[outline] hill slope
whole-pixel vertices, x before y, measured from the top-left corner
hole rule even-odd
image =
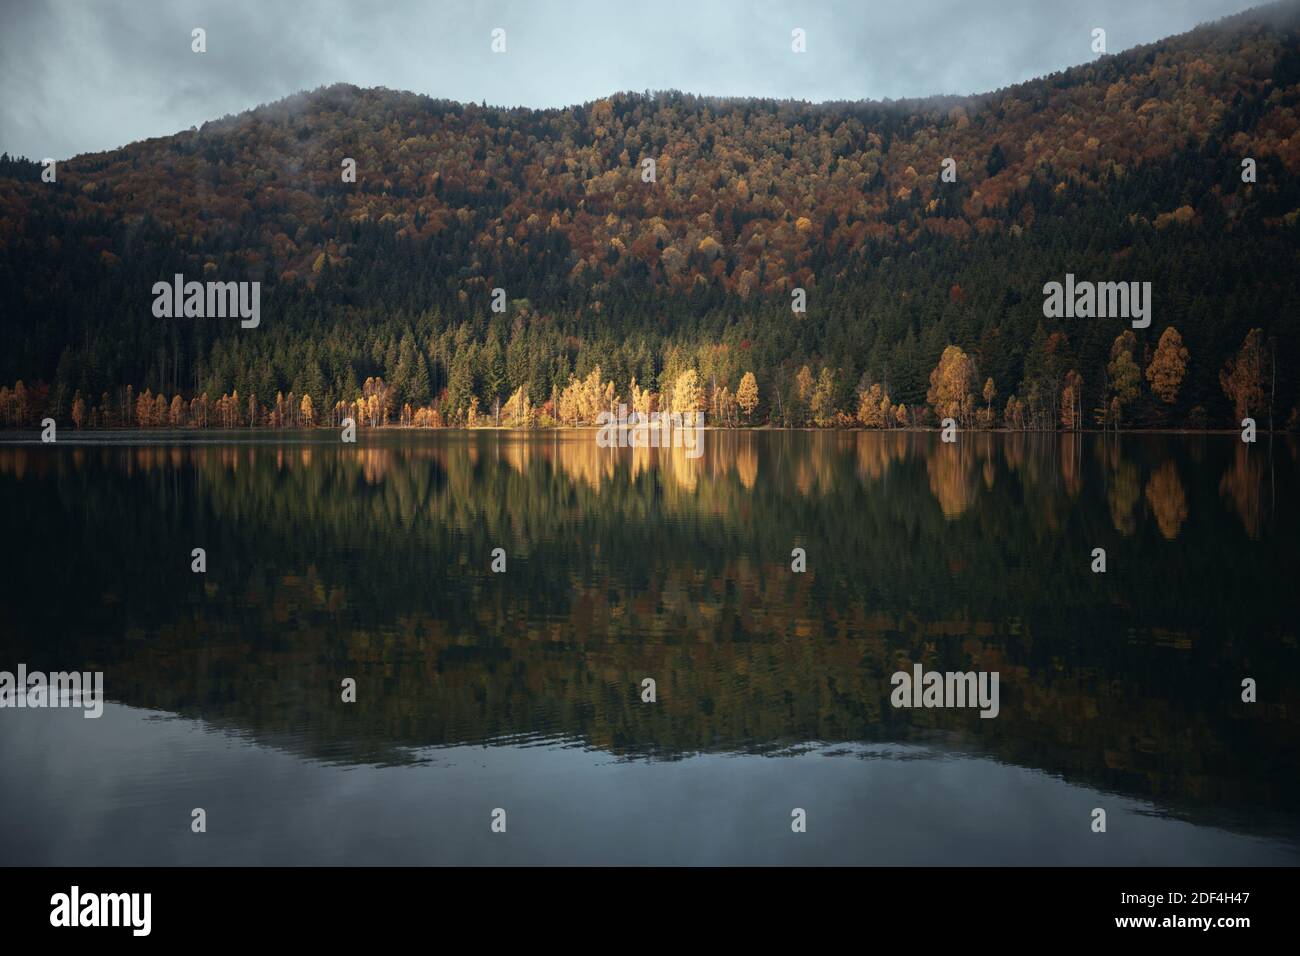
[[[1069,400],[1090,411],[1117,396],[1114,343],[1127,321],[1043,318],[1042,286],[1069,273],[1096,281],[1152,281],[1154,322],[1121,347],[1145,370],[1166,327],[1177,326],[1190,355],[1174,402],[1145,393],[1124,397],[1123,421],[1226,424],[1233,414],[1219,372],[1253,327],[1277,362],[1278,419],[1295,405],[1298,289],[1300,3],[1257,9],[1183,35],[989,95],[892,103],[819,104],[627,94],[563,110],[500,110],[384,90],[331,86],[176,135],[59,163],[57,183],[43,183],[36,163],[0,159],[0,381],[51,382],[1,403],[0,416],[31,421],[43,408],[65,419],[78,391],[111,422],[125,384],[169,395],[255,394],[258,420],[277,391],[311,395],[318,410],[358,396],[371,376],[383,377],[385,404],[435,405],[446,420],[524,389],[538,405],[597,366],[625,397],[631,382],[668,390],[688,368],[700,373],[710,410],[724,384],[733,397],[745,370],[758,376],[760,420],[832,422],[835,411],[858,412],[858,389],[879,381],[895,403],[925,404],[932,370],[949,343],[965,352],[958,386],[984,406],[983,382],[992,377],[998,412],[1013,391],[1029,403],[1023,420],[1056,425],[1070,371],[1083,380]],[[262,325],[253,331],[226,320],[154,318],[152,284],[178,272],[190,279],[262,281]],[[790,289],[807,290],[808,313],[792,316]],[[491,312],[491,289],[506,289],[507,313]],[[1255,160],[1257,182],[1242,183],[1241,160]],[[343,159],[356,160],[356,182],[343,182]],[[940,179],[947,157],[955,160],[956,182]],[[655,182],[643,182],[644,159],[655,160]]]

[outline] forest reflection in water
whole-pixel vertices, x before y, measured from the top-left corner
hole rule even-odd
[[[708,432],[698,460],[677,449],[600,449],[593,433],[385,433],[345,446],[332,431],[257,435],[75,435],[57,445],[0,443],[5,535],[26,551],[0,584],[0,667],[103,669],[110,701],[200,721],[202,726],[311,761],[373,770],[427,764],[438,748],[555,744],[652,764],[711,754],[797,755],[804,748],[930,748],[1045,773],[1071,783],[1145,802],[1176,819],[1292,840],[1298,830],[1300,711],[1295,573],[1297,443],[1289,436],[1246,446],[1233,436],[969,434],[950,446],[931,433]],[[982,721],[974,710],[894,710],[889,675],[918,663],[932,669],[997,671],[1001,676],[1000,716]],[[1259,680],[1259,702],[1241,702],[1242,678]],[[357,703],[340,703],[341,678],[357,680]],[[206,549],[207,573],[190,572],[192,548]],[[1094,548],[1107,550],[1106,574],[1090,571]],[[656,679],[658,701],[641,702],[643,678]],[[791,572],[793,548],[806,550],[807,573]],[[494,548],[505,550],[507,572],[491,572]]]

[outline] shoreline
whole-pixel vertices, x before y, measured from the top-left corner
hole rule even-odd
[[[222,435],[251,433],[270,434],[329,432],[341,430],[341,426],[318,426],[300,427],[237,426],[228,428],[212,427],[125,427],[68,429],[66,433],[81,435],[143,434],[176,435]],[[1240,435],[1241,428],[1145,428],[1049,430],[1043,429],[974,428],[956,430],[959,435],[997,434],[1006,435]],[[547,434],[597,432],[610,426],[600,425],[555,426],[530,428],[515,426],[446,426],[434,427],[388,424],[387,425],[358,427],[357,434],[380,432],[411,433],[480,433]],[[775,426],[765,425],[734,428],[713,425],[693,426],[693,430],[732,434],[756,433],[897,434],[929,434],[943,431],[941,427],[848,428],[801,426]],[[39,437],[41,429],[0,428],[0,437],[33,435]],[[1300,432],[1256,427],[1257,435],[1300,435]]]

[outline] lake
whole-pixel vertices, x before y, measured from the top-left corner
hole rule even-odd
[[[0,862],[8,864],[1247,864],[1300,863],[1300,590],[1297,586],[1297,441],[1281,436],[1245,446],[1236,435],[965,434],[948,446],[933,432],[706,432],[698,459],[679,449],[601,449],[592,430],[545,433],[365,431],[350,445],[333,432],[72,433],[50,446],[16,434],[0,438],[0,525],[9,559],[0,580],[0,671],[102,671],[106,704],[98,720],[74,708],[0,708]],[[1001,706],[991,720],[970,707],[897,708],[891,700],[893,673],[924,670],[997,673]],[[192,832],[193,810],[205,810],[206,832]],[[1244,679],[1256,681],[1257,701],[1242,701]]]

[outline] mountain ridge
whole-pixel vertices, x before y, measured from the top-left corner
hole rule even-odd
[[[1300,21],[1300,11],[1293,0],[1279,0],[1243,11],[1200,23],[1187,31],[1099,56],[1092,61],[1069,66],[1038,76],[989,90],[970,93],[937,93],[905,97],[811,100],[789,97],[755,97],[727,94],[691,93],[675,88],[639,91],[627,89],[613,91],[602,97],[558,107],[532,107],[524,105],[478,104],[471,100],[457,100],[411,89],[378,85],[363,88],[344,80],[294,92],[203,123],[199,126],[133,141],[110,149],[88,151],[65,157],[61,161],[102,156],[123,150],[130,146],[162,140],[247,117],[262,111],[271,111],[318,94],[341,90],[395,94],[426,100],[443,107],[475,107],[500,112],[559,113],[578,108],[588,109],[597,102],[635,96],[690,96],[713,105],[742,104],[746,103],[834,108],[841,107],[894,107],[917,110],[934,102],[936,108],[979,103],[993,96],[1013,94],[1032,85],[1055,80],[1105,61],[1141,55],[1175,41],[1192,39],[1202,32],[1226,29],[1235,24],[1263,26],[1271,22],[1277,27],[1296,26]]]

